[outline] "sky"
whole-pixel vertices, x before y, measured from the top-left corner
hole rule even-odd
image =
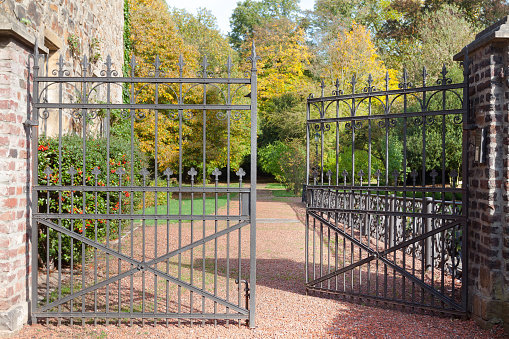
[[[172,0],[166,0],[169,6],[179,8],[183,8],[192,14],[196,14],[196,9],[201,7],[210,10],[217,19],[219,28],[223,34],[227,34],[230,30],[229,25],[229,19],[236,5],[240,0],[178,0],[180,1]],[[300,2],[302,10],[312,9],[315,0],[301,0]]]

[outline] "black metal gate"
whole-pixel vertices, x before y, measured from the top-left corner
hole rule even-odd
[[[33,246],[32,321],[42,318],[55,321],[109,322],[171,322],[204,323],[208,320],[240,323],[243,319],[255,327],[256,237],[256,110],[257,58],[253,44],[250,72],[235,71],[231,59],[225,60],[224,77],[214,77],[205,57],[196,77],[189,77],[182,56],[167,75],[161,67],[160,59],[156,58],[146,77],[135,77],[136,59],[131,58],[131,76],[119,77],[108,57],[100,69],[84,57],[71,77],[61,56],[54,71],[49,72],[45,57],[35,49],[33,73],[33,119],[26,122],[32,126],[34,201],[32,233]],[[249,184],[242,183],[247,174],[234,160],[233,153],[240,152],[250,156]],[[144,133],[146,144],[137,141],[136,134]]]
[[[409,82],[406,71],[398,88],[392,88],[388,72],[385,79],[378,79],[381,89],[377,89],[373,77],[351,80],[352,94],[343,94],[337,81],[331,96],[324,96],[325,87],[322,81],[322,94],[320,98],[308,97],[307,128],[307,157],[306,286],[307,291],[316,291],[341,295],[354,299],[406,306],[455,314],[465,314],[467,302],[467,273],[467,248],[466,244],[467,224],[466,154],[467,148],[464,130],[467,123],[468,91],[466,75],[463,83],[453,84],[444,66],[440,78],[430,87],[425,67],[422,74],[422,85],[416,88]],[[364,85],[361,91],[356,90],[362,81]]]

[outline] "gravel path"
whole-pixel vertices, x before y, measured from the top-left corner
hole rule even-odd
[[[260,190],[257,208],[259,221],[257,232],[257,271],[258,271],[256,328],[252,329],[242,326],[220,324],[216,327],[212,324],[191,327],[187,324],[180,327],[162,325],[129,326],[103,325],[47,326],[38,324],[25,327],[17,337],[22,338],[123,338],[127,337],[138,338],[440,338],[506,338],[500,328],[487,331],[479,329],[474,322],[361,305],[318,295],[305,296],[304,278],[304,209],[299,198],[273,198],[270,191]]]

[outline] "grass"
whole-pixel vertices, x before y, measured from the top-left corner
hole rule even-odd
[[[209,215],[214,213],[216,209],[215,198],[210,196],[205,199],[205,210],[204,212],[203,199],[200,193],[200,197],[195,197],[192,202],[190,198],[182,199],[182,209],[180,214],[185,215],[191,215],[191,206],[193,206],[193,214],[196,215],[203,215],[201,214]],[[157,206],[157,215],[179,215],[179,203],[178,199],[170,199],[170,207],[169,212],[166,204]],[[227,196],[225,195],[218,196],[217,209],[227,205]],[[145,215],[155,215],[155,207],[149,207],[145,208]],[[145,225],[154,225],[154,220],[146,220]],[[230,193],[230,200],[235,199],[237,195],[236,193]],[[143,214],[143,210],[138,210],[136,214]],[[170,223],[177,223],[177,220],[170,220]]]
[[[287,188],[283,185],[279,183],[270,183],[265,186],[266,189],[285,189]]]

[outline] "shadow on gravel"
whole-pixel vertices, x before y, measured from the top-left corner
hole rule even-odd
[[[305,293],[304,263],[286,259],[257,259],[257,286],[263,286],[271,288],[304,295]],[[228,260],[224,258],[217,258],[217,276],[226,277],[228,271],[230,279],[234,280],[238,278],[238,273],[239,268],[237,259],[232,259]],[[241,275],[242,279],[246,279],[249,275],[250,264],[249,259],[242,259],[240,265]],[[215,274],[215,260],[212,258],[205,258],[205,268],[207,274]],[[201,271],[203,266],[203,262],[201,258],[194,261],[195,272]]]

